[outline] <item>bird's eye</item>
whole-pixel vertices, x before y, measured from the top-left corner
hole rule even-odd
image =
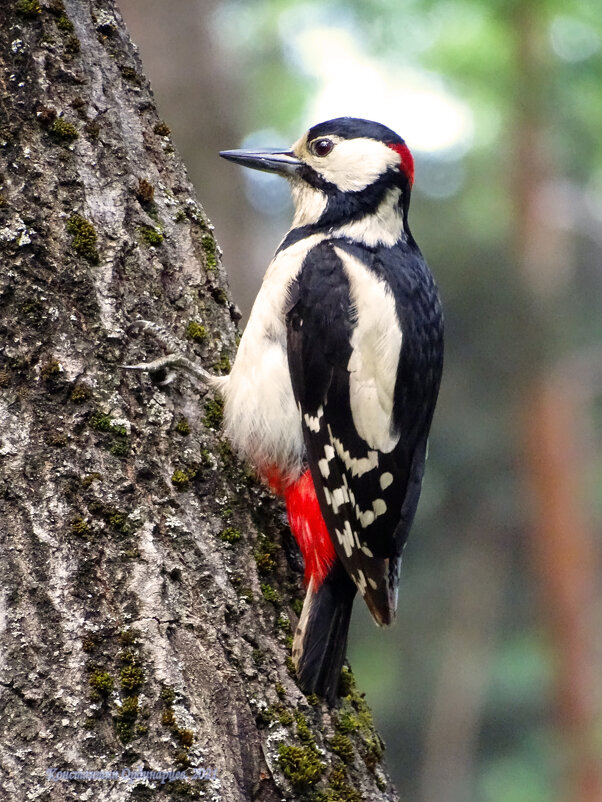
[[[334,143],[329,139],[319,139],[312,143],[311,148],[312,152],[316,155],[320,157],[324,157],[330,153],[334,147]]]

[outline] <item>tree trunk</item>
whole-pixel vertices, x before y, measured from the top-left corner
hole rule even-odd
[[[320,791],[324,800],[396,799],[395,792],[380,764],[382,746],[350,672],[345,672],[340,705],[335,713],[299,691],[290,672],[290,635],[302,593],[298,556],[279,507],[235,458],[218,433],[221,405],[186,377],[161,387],[147,375],[123,371],[122,365],[158,355],[156,345],[128,333],[128,324],[139,317],[162,323],[213,371],[227,370],[236,337],[223,271],[211,229],[154,106],[152,95],[112,0],[7,0],[0,5],[0,326],[0,575],[3,647],[0,668],[0,798],[5,799],[151,799],[168,797],[278,800]],[[169,779],[135,776],[140,771],[180,771]],[[114,776],[73,776],[69,772],[115,772]]]

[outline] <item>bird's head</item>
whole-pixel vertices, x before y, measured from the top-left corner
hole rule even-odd
[[[330,229],[352,226],[363,231],[362,238],[369,244],[397,238],[402,228],[407,228],[407,215],[414,174],[413,158],[404,140],[386,126],[371,121],[343,116],[314,126],[288,150],[235,150],[221,152],[222,157],[245,166],[279,174],[289,179],[295,207],[294,227],[307,226]]]

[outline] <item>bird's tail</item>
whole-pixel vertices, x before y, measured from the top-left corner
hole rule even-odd
[[[300,686],[305,693],[315,693],[324,698],[332,707],[336,700],[340,676],[346,653],[348,630],[356,587],[343,568],[337,560],[324,580],[315,590],[314,579],[310,581],[300,619],[293,642],[293,655]]]

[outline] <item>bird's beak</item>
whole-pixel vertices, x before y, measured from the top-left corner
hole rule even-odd
[[[294,175],[303,164],[295,155],[292,151],[272,150],[264,150],[260,151],[241,149],[220,152],[220,156],[243,166],[268,172],[273,172],[285,176],[289,176]]]

